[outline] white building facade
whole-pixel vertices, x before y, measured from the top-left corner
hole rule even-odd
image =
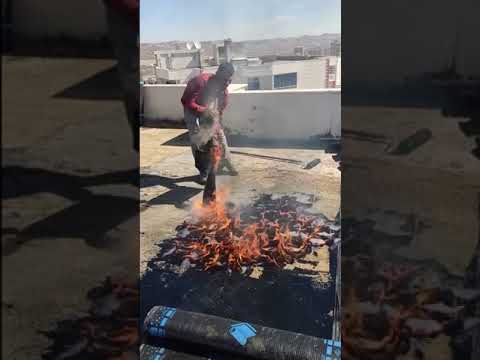
[[[297,88],[298,89],[312,89],[333,88],[337,87],[336,81],[337,73],[337,58],[331,57],[325,57],[316,59],[293,61],[276,61],[259,65],[238,68],[234,80],[243,83],[248,83],[248,90],[276,90]]]

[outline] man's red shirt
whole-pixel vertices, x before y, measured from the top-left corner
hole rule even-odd
[[[205,89],[209,80],[213,75],[209,73],[201,73],[189,81],[181,99],[182,104],[189,109],[198,113],[204,112],[207,108],[206,104],[202,98],[202,93]],[[228,89],[225,89],[221,95],[219,99],[218,108],[220,115],[222,115],[228,103]]]

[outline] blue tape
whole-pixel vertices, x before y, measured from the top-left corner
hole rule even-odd
[[[170,319],[173,318],[174,314],[176,313],[176,309],[174,308],[164,308],[155,323],[148,326],[147,331],[151,336],[156,337],[164,337],[165,335],[165,327]]]
[[[158,351],[158,353],[156,353],[154,358],[152,359],[155,360],[164,360],[165,356],[165,353],[166,349],[164,348],[160,348]]]
[[[340,341],[324,339],[325,348],[324,352],[325,353],[321,355],[321,360],[340,360],[341,358],[341,343]]]
[[[238,323],[240,324],[235,324],[230,327],[229,334],[234,337],[237,342],[242,346],[246,346],[245,345],[250,337],[254,337],[256,334],[256,330],[250,324],[246,323]]]

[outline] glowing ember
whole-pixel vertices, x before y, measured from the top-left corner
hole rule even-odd
[[[312,245],[311,240],[317,240],[314,244],[318,246],[318,237],[329,235],[329,228],[319,223],[316,218],[300,213],[297,208],[290,206],[286,197],[273,202],[273,206],[261,210],[257,216],[249,216],[247,221],[241,217],[238,211],[227,209],[225,203],[228,194],[225,190],[217,192],[216,197],[217,201],[205,206],[200,202],[195,203],[193,207],[193,222],[185,222],[176,229],[180,232],[176,239],[176,249],[181,256],[195,263],[203,264],[205,270],[216,267],[226,267],[230,269],[239,271],[242,267],[258,263],[268,263],[279,267],[292,262],[297,258],[304,256],[310,249]],[[329,243],[328,238],[321,246]]]

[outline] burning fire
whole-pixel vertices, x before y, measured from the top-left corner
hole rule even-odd
[[[211,150],[212,152],[213,166],[215,171],[219,170],[218,169],[219,164],[222,157],[222,149],[220,145],[214,145]]]
[[[259,218],[255,218],[256,222],[248,223],[242,221],[239,212],[227,209],[225,205],[228,194],[227,190],[219,190],[216,195],[216,201],[204,206],[200,201],[193,205],[193,215],[196,221],[191,223],[185,222],[176,229],[180,231],[176,241],[177,251],[192,262],[202,263],[205,270],[216,267],[225,266],[230,269],[240,271],[241,267],[263,262],[269,263],[279,267],[283,266],[306,254],[311,247],[311,243],[314,239],[316,246],[327,243],[319,239],[321,233],[325,234],[329,230],[323,226],[313,217],[300,214],[297,210],[280,205],[278,209],[273,209],[262,211]]]

